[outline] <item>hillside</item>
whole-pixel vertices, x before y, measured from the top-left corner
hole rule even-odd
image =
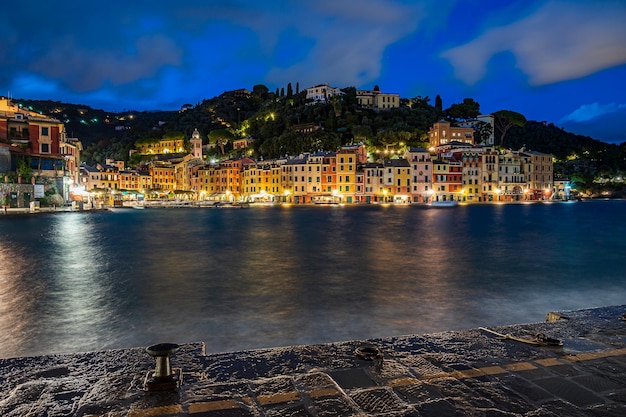
[[[80,138],[84,146],[83,160],[90,165],[108,158],[128,161],[129,153],[137,140],[163,137],[167,133],[180,132],[189,138],[194,130],[198,129],[205,144],[209,141],[209,132],[219,129],[228,129],[239,135],[255,137],[254,156],[266,158],[298,154],[302,152],[333,149],[341,145],[355,141],[364,142],[372,149],[386,149],[401,146],[423,146],[430,126],[442,117],[454,122],[461,116],[471,116],[479,113],[479,104],[467,98],[463,103],[456,103],[445,109],[431,105],[429,96],[402,100],[400,108],[378,113],[357,107],[356,90],[351,87],[344,89],[345,96],[328,104],[307,105],[304,92],[283,94],[270,93],[265,86],[256,85],[250,94],[242,90],[231,91],[201,102],[184,111],[139,112],[135,111],[116,113],[92,108],[86,105],[34,100],[13,100],[37,111],[57,118],[65,124],[68,136]],[[576,177],[589,182],[590,178],[615,176],[626,171],[626,144],[615,145],[567,132],[551,124],[529,121],[525,126],[512,128],[505,137],[504,146],[513,149],[523,148],[555,155],[555,176]],[[308,124],[321,129],[303,134],[298,127]],[[225,151],[232,151],[232,144],[226,144]]]

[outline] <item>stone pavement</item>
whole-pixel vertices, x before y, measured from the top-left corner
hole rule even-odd
[[[380,339],[205,355],[202,343],[184,345],[170,358],[174,374],[183,379],[180,388],[171,391],[149,392],[143,388],[155,369],[155,360],[146,353],[145,348],[0,360],[0,416],[186,416],[202,417],[269,416],[537,416],[626,416],[626,305],[585,310],[549,313],[546,322],[489,329],[511,337],[502,338],[482,329]],[[535,340],[538,333],[563,341],[563,346],[542,346],[511,339]]]

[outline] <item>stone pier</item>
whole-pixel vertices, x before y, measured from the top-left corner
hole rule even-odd
[[[546,322],[422,335],[410,335],[380,339],[213,354],[205,354],[203,343],[182,344],[178,349],[163,349],[173,352],[170,357],[173,386],[160,392],[147,389],[155,370],[155,358],[146,353],[146,347],[109,351],[0,360],[0,416],[181,416],[210,417],[239,416],[404,416],[626,416],[626,305],[584,310],[547,313]]]

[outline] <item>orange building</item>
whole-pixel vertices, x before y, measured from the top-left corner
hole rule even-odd
[[[430,146],[434,148],[454,142],[459,142],[474,145],[474,131],[472,128],[451,126],[449,122],[443,120],[438,121],[429,129],[429,138]]]

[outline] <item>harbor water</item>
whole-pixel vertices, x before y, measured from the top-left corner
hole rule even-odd
[[[542,321],[547,312],[622,304],[626,301],[626,200],[555,203],[472,205],[441,209],[412,206],[299,206],[253,207],[240,209],[192,208],[73,212],[0,218],[0,358],[145,346],[162,342],[182,343],[204,341],[209,352],[328,342]]]

